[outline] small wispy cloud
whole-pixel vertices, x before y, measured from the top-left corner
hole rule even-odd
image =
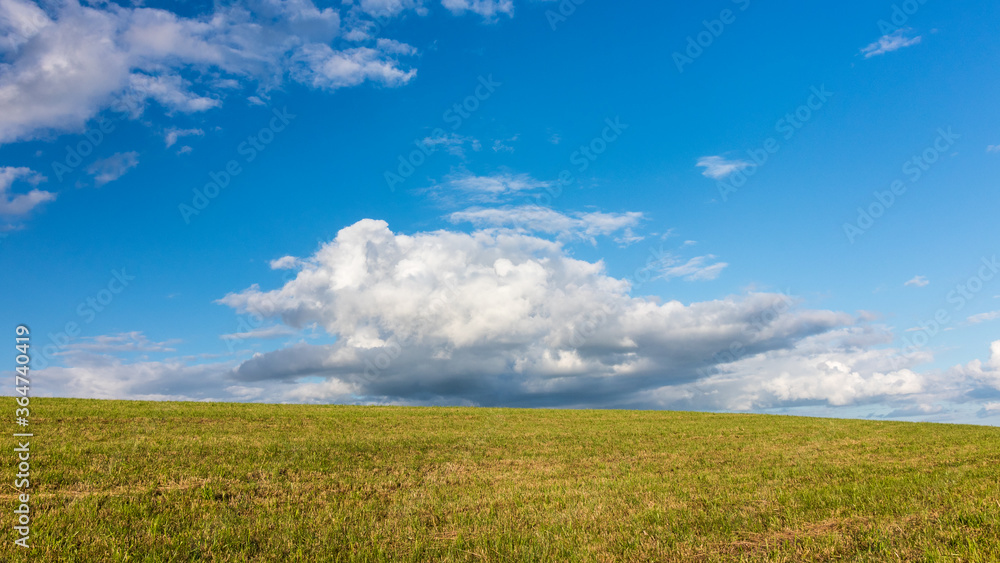
[[[986,149],[987,152],[992,153],[1000,153],[1000,145],[988,145]]]
[[[645,218],[641,212],[608,213],[599,211],[562,213],[547,207],[528,205],[523,206],[495,208],[471,208],[449,214],[447,219],[453,223],[469,223],[478,228],[505,228],[528,232],[554,234],[563,239],[583,239],[595,242],[597,236],[613,236],[617,243],[626,245],[643,240],[644,236],[636,235],[634,231]]]
[[[890,34],[884,35],[874,42],[863,48],[861,52],[866,59],[920,43],[923,37],[919,36],[907,37],[907,35],[913,31],[908,28],[904,29],[899,29]]]
[[[710,254],[691,258],[686,261],[672,254],[668,253],[660,257],[659,269],[660,273],[658,277],[665,280],[680,278],[686,281],[710,281],[716,279],[728,265],[728,263],[716,261],[716,257]]]
[[[454,14],[459,15],[467,11],[475,13],[483,17],[486,21],[491,22],[496,21],[500,14],[513,15],[514,9],[513,0],[442,0],[441,5]]]
[[[706,156],[698,159],[696,166],[706,168],[702,172],[703,176],[718,180],[726,177],[750,166],[749,162],[741,160],[730,160],[720,156]]]
[[[204,136],[204,131],[200,129],[168,129],[165,134],[165,139],[166,147],[168,148],[174,145],[180,137],[187,136]]]
[[[270,268],[275,270],[286,269],[298,269],[302,264],[298,258],[291,256],[284,256],[280,258],[272,260],[269,263]]]
[[[437,150],[438,147],[442,147],[450,154],[460,157],[464,157],[466,146],[477,152],[481,150],[482,146],[480,141],[472,137],[459,135],[454,133],[450,133],[445,135],[424,138],[421,143],[433,150]]]
[[[427,190],[441,200],[461,200],[477,204],[501,202],[514,196],[526,194],[534,190],[544,189],[551,186],[551,182],[538,180],[527,174],[500,173],[480,176],[464,171],[448,175],[443,183],[432,187]]]
[[[418,53],[418,50],[412,46],[402,42],[387,38],[378,38],[376,42],[378,49],[381,51],[395,55],[414,55]]]
[[[981,323],[995,320],[1000,319],[1000,310],[994,311],[982,313],[970,316],[966,319],[969,324],[977,324]]]
[[[989,416],[1000,414],[1000,402],[989,402],[984,404],[979,414],[984,417]]]
[[[923,287],[927,286],[930,283],[925,276],[917,275],[904,283],[904,286]]]
[[[78,352],[101,353],[122,352],[156,352],[175,351],[170,346],[178,342],[176,340],[160,342],[151,341],[142,331],[133,331],[108,335],[102,335],[91,337],[85,337],[80,340],[67,346],[67,351],[71,353]]]
[[[278,325],[274,326],[264,327],[248,331],[222,335],[219,337],[223,340],[238,340],[261,339],[274,339],[297,334],[298,331],[284,325]]]
[[[105,159],[94,162],[86,171],[94,177],[96,186],[100,186],[120,178],[129,170],[138,165],[138,153],[132,150],[131,152],[117,153]]]
[[[513,153],[515,149],[512,145],[513,142],[517,141],[520,135],[515,135],[507,139],[500,139],[494,140],[492,148],[494,152],[504,152]]]
[[[26,167],[0,167],[0,216],[18,216],[25,215],[42,203],[56,199],[55,193],[35,189],[23,194],[12,195],[8,192],[16,180],[24,181],[34,186],[46,180],[44,176]]]

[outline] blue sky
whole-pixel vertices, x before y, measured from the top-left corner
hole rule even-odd
[[[1000,6],[986,2],[853,2],[820,6],[740,0],[690,4],[482,0],[312,2],[85,4],[0,2],[0,253],[5,319],[32,327],[38,395],[114,398],[699,409],[995,423],[1000,409],[1000,276],[996,276],[999,140],[993,77]]]

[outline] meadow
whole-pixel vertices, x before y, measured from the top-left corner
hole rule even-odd
[[[1000,561],[1000,429],[990,427],[683,412],[324,406],[32,399],[31,550],[14,547],[14,438],[5,438],[1,561],[254,561]]]

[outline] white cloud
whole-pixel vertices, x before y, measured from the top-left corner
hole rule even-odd
[[[967,322],[971,324],[977,324],[981,323],[995,320],[1000,318],[1000,310],[994,311],[982,313],[970,316],[967,318]]]
[[[512,0],[442,0],[442,5],[453,13],[457,14],[461,14],[468,11],[478,14],[488,21],[494,21],[499,14],[513,15],[513,4]]]
[[[112,94],[126,86],[129,67],[128,58],[114,43],[103,40],[116,34],[119,21],[115,13],[83,7],[73,1],[58,5],[57,19],[45,15],[39,26],[29,28],[24,39],[6,53],[4,71],[0,78],[0,143],[31,137],[40,129],[79,128],[102,107],[111,102]],[[21,0],[7,0],[3,3],[8,11],[28,11],[29,2]]]
[[[927,401],[931,390],[937,390],[935,381],[925,375],[914,372],[911,367],[927,358],[918,354],[909,358],[903,366],[897,350],[876,347],[892,340],[891,332],[884,328],[861,325],[838,328],[799,338],[785,347],[758,353],[748,350],[741,340],[735,348],[718,355],[710,375],[688,385],[654,391],[650,394],[660,407],[738,410],[758,410],[807,404],[813,405],[844,406],[880,402],[894,402],[901,405]]]
[[[923,37],[919,36],[911,37],[906,36],[913,30],[909,29],[898,29],[892,33],[883,36],[874,42],[862,49],[861,52],[866,59],[871,57],[880,55],[920,43]]]
[[[157,342],[149,340],[142,331],[133,331],[108,335],[102,335],[91,337],[84,337],[66,346],[67,353],[87,352],[100,354],[114,352],[141,352],[174,351],[169,346],[175,342]]]
[[[426,190],[440,200],[450,202],[457,200],[473,203],[495,203],[508,200],[513,197],[519,196],[526,197],[529,192],[540,190],[551,187],[553,183],[538,180],[527,174],[519,174],[501,173],[485,176],[477,176],[466,171],[462,171],[447,177],[443,183]]]
[[[214,98],[198,95],[190,90],[191,83],[178,75],[151,75],[137,72],[130,75],[128,79],[130,92],[140,92],[147,98],[155,100],[165,107],[173,110],[190,113],[204,111],[220,106],[222,101]]]
[[[7,53],[15,51],[31,37],[37,34],[40,28],[50,25],[51,21],[43,10],[33,2],[7,2],[0,3],[0,53]]]
[[[904,286],[925,287],[930,283],[925,276],[917,275],[904,283]]]
[[[769,354],[801,368],[825,361],[846,361],[840,355],[823,353],[829,343],[809,339],[856,323],[849,315],[827,311],[794,310],[787,297],[773,294],[754,294],[686,305],[676,301],[661,303],[628,296],[629,283],[606,276],[602,265],[569,258],[559,243],[510,232],[392,234],[384,222],[365,219],[341,231],[336,239],[305,260],[297,277],[275,291],[263,291],[255,286],[220,300],[238,311],[266,315],[297,329],[315,323],[337,338],[337,343],[324,346],[300,345],[252,357],[232,373],[242,383],[292,382],[304,376],[324,376],[337,394],[351,388],[365,400],[416,402],[434,400],[451,404],[612,405],[645,400],[647,390],[685,385],[705,376],[700,368],[728,362],[716,357],[739,341],[749,359]],[[913,391],[919,387],[901,370],[869,373],[864,358],[853,358],[846,376],[853,382],[847,390],[834,385],[839,367],[826,367],[828,382],[810,388],[804,378],[767,388],[759,381],[754,385],[776,401],[825,400],[833,404]],[[845,354],[864,338],[863,333],[838,334]],[[765,371],[747,363],[746,377],[757,378]],[[323,384],[309,388],[322,396]]]
[[[982,416],[994,416],[1000,414],[1000,402],[988,402],[983,405]]]
[[[165,139],[166,147],[168,148],[174,145],[180,137],[187,136],[204,136],[204,130],[195,128],[193,129],[168,129],[165,134]]]
[[[74,0],[47,5],[47,12],[28,0],[5,0],[0,6],[0,53],[5,61],[0,79],[0,144],[36,138],[60,132],[82,131],[88,121],[104,110],[115,108],[136,117],[152,99],[171,112],[198,112],[221,106],[225,97],[246,86],[257,87],[256,95],[240,95],[254,103],[289,78],[319,89],[332,90],[370,82],[392,87],[408,83],[418,72],[399,61],[417,54],[417,48],[387,37],[376,37],[390,18],[410,10],[426,14],[422,2],[410,0],[363,0],[359,7],[347,3],[348,27],[343,30],[339,8],[319,8],[310,0],[262,0],[217,4],[212,11],[185,17],[166,10],[106,3],[82,4]],[[489,21],[514,13],[511,0],[444,0],[443,5],[453,13],[475,12]]]
[[[706,168],[701,172],[705,176],[716,180],[721,179],[750,166],[750,163],[742,160],[729,160],[720,156],[707,156],[699,158],[697,162],[697,166]]]
[[[190,365],[179,359],[160,361],[146,361],[126,362],[113,356],[102,354],[82,354],[72,358],[73,367],[50,367],[37,371],[36,376],[45,377],[46,385],[39,389],[39,395],[84,398],[150,400],[231,400],[247,394],[244,387],[236,385],[226,378],[227,371],[232,369],[233,363]]]
[[[296,269],[301,266],[301,262],[298,258],[291,256],[284,256],[277,259],[271,260],[269,264],[270,268],[275,270],[284,269]]]
[[[148,100],[154,100],[172,112],[197,112],[219,106],[225,94],[242,84],[256,84],[260,94],[280,85],[287,76],[311,86],[330,90],[370,81],[390,86],[405,84],[417,71],[401,67],[397,57],[415,54],[413,47],[384,37],[370,47],[335,48],[332,44],[340,33],[340,15],[332,8],[319,9],[309,0],[280,1],[270,0],[218,5],[213,12],[186,18],[165,10],[114,4],[81,5],[74,0],[52,4],[48,14],[26,0],[5,0],[0,8],[0,52],[7,61],[0,79],[0,144],[34,138],[56,132],[83,130],[85,123],[103,110],[114,107],[135,116],[141,113]]]
[[[359,13],[367,14],[382,22],[391,18],[396,17],[408,11],[412,11],[421,16],[427,15],[428,11],[423,0],[360,0],[350,12],[347,18],[349,31],[345,34],[356,40],[371,38],[373,25],[369,22],[355,20]],[[460,15],[469,12],[482,16],[485,22],[495,22],[501,14],[513,16],[514,8],[512,0],[442,0],[441,5],[455,15]],[[350,5],[355,3],[351,0],[346,0],[344,4]]]
[[[454,133],[449,133],[441,136],[423,138],[421,143],[432,149],[439,146],[443,146],[449,154],[460,157],[465,157],[465,146],[468,145],[473,151],[477,151],[481,150],[481,143],[476,139],[472,137],[464,136]]]
[[[992,416],[1000,389],[1000,341],[992,343],[989,361],[974,361],[940,374],[919,374],[912,367],[933,359],[927,351],[904,356],[890,346],[895,337],[888,327],[870,324],[871,317],[801,308],[798,300],[782,294],[753,293],[688,304],[629,296],[629,282],[607,276],[603,264],[574,259],[556,242],[506,231],[464,233],[441,231],[404,235],[392,233],[383,221],[363,220],[343,230],[312,256],[302,259],[296,276],[274,291],[262,291],[257,285],[219,300],[239,311],[278,320],[280,324],[224,337],[239,340],[290,335],[308,326],[321,328],[335,339],[334,344],[312,345],[301,342],[237,362],[190,365],[199,358],[124,361],[96,351],[163,349],[167,343],[146,343],[140,332],[88,340],[89,349],[64,355],[73,367],[51,367],[39,372],[51,395],[110,398],[209,400],[253,400],[379,404],[445,404],[527,406],[573,406],[790,412],[794,409],[859,416],[857,407],[869,405],[884,417],[946,419],[961,402],[979,404],[981,416]]]
[[[547,207],[532,205],[513,207],[489,208],[474,207],[449,214],[448,219],[454,223],[467,222],[478,228],[505,228],[525,232],[553,234],[564,240],[573,239],[582,239],[594,241],[596,236],[610,236],[618,234],[617,242],[624,243],[636,242],[643,239],[634,234],[633,230],[643,219],[643,214],[639,212],[611,213],[597,212],[574,212],[570,214],[564,214]]]
[[[515,135],[507,139],[500,139],[494,140],[492,148],[494,152],[502,152],[513,153],[515,150],[511,144],[519,139],[519,135]]]
[[[420,0],[360,0],[360,7],[367,13],[371,15],[394,16],[404,11],[416,9],[421,6]]]
[[[779,376],[768,380],[761,386],[762,390],[771,393],[777,401],[803,401],[814,400],[825,401],[834,406],[851,404],[861,399],[897,395],[909,395],[918,393],[924,390],[924,384],[922,376],[908,369],[884,372],[878,371],[863,373],[855,370],[853,366],[837,359],[826,360],[815,363],[816,358],[810,357],[806,363],[803,358],[799,357],[794,359],[800,370],[794,374],[789,371],[782,371]]]
[[[299,81],[317,88],[331,90],[360,84],[366,81],[378,82],[390,86],[401,86],[416,76],[416,69],[404,70],[399,67],[399,63],[379,50],[366,47],[359,47],[338,51],[325,44],[305,45],[293,59],[292,75]]]
[[[56,193],[33,189],[23,194],[12,195],[11,190],[14,183],[19,180],[24,181],[32,185],[36,185],[47,178],[25,167],[0,167],[0,216],[14,217],[25,215],[42,203],[56,199]]]
[[[299,331],[283,325],[277,325],[273,326],[263,327],[247,331],[221,335],[220,338],[224,340],[272,339],[283,337],[297,335]]]
[[[368,41],[385,33],[385,27],[394,18],[403,16],[405,12],[413,11],[420,16],[426,16],[428,11],[424,4],[424,0],[361,0],[358,4],[350,0],[346,0],[342,3],[347,9],[342,21],[343,29],[342,37],[347,41],[356,42]]]
[[[991,342],[988,361],[984,362],[978,359],[972,361],[965,365],[956,366],[949,371],[948,375],[954,379],[966,379],[995,390],[1000,390],[1000,340]]]
[[[925,419],[930,415],[935,415],[946,411],[941,405],[936,405],[921,403],[916,404],[895,409],[884,416],[884,418],[915,418]]]
[[[131,152],[117,153],[108,158],[96,161],[86,169],[88,173],[95,177],[95,185],[100,186],[118,179],[131,169],[138,165],[138,153],[132,150]]]
[[[687,281],[708,281],[716,279],[729,264],[722,262],[717,262],[715,255],[706,255],[693,257],[682,263],[681,259],[671,254],[663,255],[659,262],[660,277],[667,280],[674,278],[682,278]]]
[[[379,38],[376,42],[378,50],[384,53],[395,55],[403,55],[407,56],[416,55],[418,51],[415,47],[392,39],[384,38]]]

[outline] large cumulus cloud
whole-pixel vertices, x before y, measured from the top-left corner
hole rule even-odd
[[[459,404],[581,406],[654,405],[686,386],[700,384],[740,389],[739,394],[726,393],[712,405],[718,408],[748,408],[804,400],[840,405],[887,396],[921,392],[923,384],[916,372],[890,366],[888,353],[869,350],[888,341],[885,334],[844,313],[805,309],[785,294],[754,293],[689,304],[631,296],[629,282],[609,276],[602,264],[574,259],[560,243],[513,231],[393,233],[384,221],[364,220],[344,229],[311,257],[280,261],[298,266],[297,275],[277,290],[266,291],[254,286],[219,300],[240,312],[276,319],[296,329],[315,324],[337,339],[329,345],[300,344],[251,358],[233,370],[232,377],[246,384],[298,380],[307,376],[323,378],[338,395],[348,388],[355,396],[390,401],[435,401]],[[328,400],[324,385],[311,381],[312,400]]]

